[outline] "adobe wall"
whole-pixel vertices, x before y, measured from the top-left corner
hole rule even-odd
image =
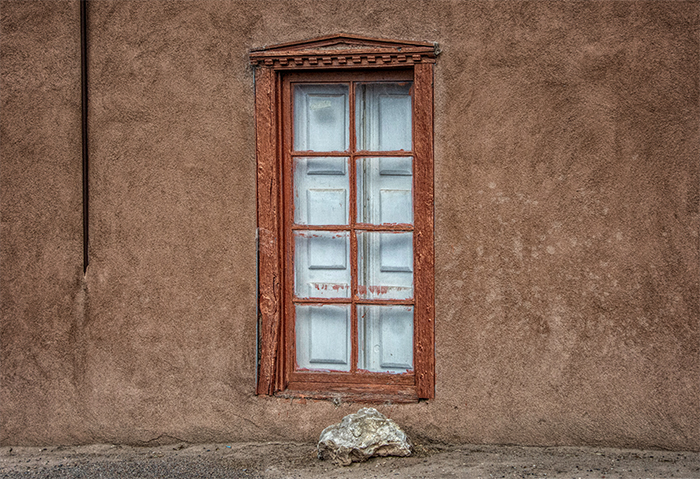
[[[435,71],[436,399],[418,404],[380,406],[415,436],[444,441],[541,445],[578,444],[700,450],[700,347],[699,6],[699,2],[619,2],[301,1],[90,1],[90,267],[82,275],[79,22],[78,1],[2,2],[1,256],[2,282],[0,445],[200,441],[315,440],[322,429],[359,406],[255,396],[255,180],[254,81],[246,56],[251,48],[341,32],[391,38],[437,41],[442,49]]]
[[[0,324],[0,442],[33,444],[80,441],[86,436],[82,426],[84,386],[79,376],[84,354],[83,334],[86,316],[82,264],[81,124],[80,107],[80,39],[78,2],[3,2],[0,6],[0,194],[0,302],[2,313]]]

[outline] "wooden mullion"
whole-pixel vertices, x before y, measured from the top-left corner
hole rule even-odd
[[[414,151],[395,150],[391,151],[376,151],[362,150],[355,152],[356,156],[361,157],[414,157]]]
[[[354,300],[356,296],[358,281],[357,275],[358,271],[358,263],[357,238],[355,228],[357,216],[357,196],[356,161],[355,156],[356,146],[356,120],[355,116],[356,100],[355,94],[356,82],[350,82],[349,123],[350,132],[349,136],[350,140],[349,174],[350,202],[349,215],[351,254],[351,292],[350,296],[352,300],[351,305],[351,373],[356,373],[359,354],[358,326],[357,309]]]
[[[294,224],[290,226],[290,230],[309,231],[349,231],[352,229],[347,225],[302,225]]]
[[[294,157],[348,157],[348,151],[319,152],[315,151],[296,151],[292,150],[290,154]]]
[[[319,305],[319,306],[327,304],[352,304],[352,298],[320,298],[316,297],[304,298],[294,297],[292,300],[293,303],[298,304]]]
[[[396,305],[401,306],[413,306],[416,302],[412,299],[403,300],[399,299],[368,299],[358,298],[354,300],[356,305],[373,306],[371,305],[382,306],[392,306]]]
[[[408,224],[382,224],[378,225],[366,223],[359,223],[355,225],[355,230],[370,231],[389,231],[406,232],[410,232],[414,230],[414,225]]]

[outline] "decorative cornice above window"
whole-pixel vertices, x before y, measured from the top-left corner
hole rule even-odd
[[[250,61],[253,66],[262,66],[275,69],[300,69],[378,67],[399,67],[422,63],[434,63],[438,50],[437,44],[426,42],[401,41],[372,38],[353,35],[339,34],[304,41],[280,44],[252,50],[250,54]]]

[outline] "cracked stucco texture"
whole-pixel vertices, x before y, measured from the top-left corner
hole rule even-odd
[[[377,406],[414,437],[454,442],[700,449],[699,145],[699,2],[619,1],[577,2],[405,1],[89,1],[90,267],[82,272],[79,3],[75,1],[1,1],[1,208],[0,445],[202,441],[315,440],[322,429],[360,406],[255,396],[255,177],[254,78],[246,56],[251,48],[342,32],[399,39],[437,41],[442,49],[435,71],[436,398],[425,403]]]

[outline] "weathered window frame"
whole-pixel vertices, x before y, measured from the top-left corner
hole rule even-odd
[[[345,35],[336,35],[303,42],[289,43],[252,51],[250,55],[251,64],[255,67],[255,99],[256,125],[258,253],[259,357],[256,393],[264,395],[280,394],[320,398],[343,396],[348,399],[408,401],[434,398],[434,298],[433,193],[433,69],[436,53],[435,45],[427,42],[404,42]],[[414,330],[414,369],[411,375],[365,375],[362,382],[338,383],[328,380],[328,375],[310,373],[310,378],[319,377],[318,383],[310,379],[300,383],[289,383],[293,362],[288,356],[285,323],[285,295],[290,294],[285,273],[285,207],[284,192],[289,173],[284,171],[284,128],[290,128],[283,117],[283,79],[286,72],[374,71],[381,70],[389,72],[398,69],[412,72],[414,85],[413,116],[414,134],[414,279],[415,283]]]

